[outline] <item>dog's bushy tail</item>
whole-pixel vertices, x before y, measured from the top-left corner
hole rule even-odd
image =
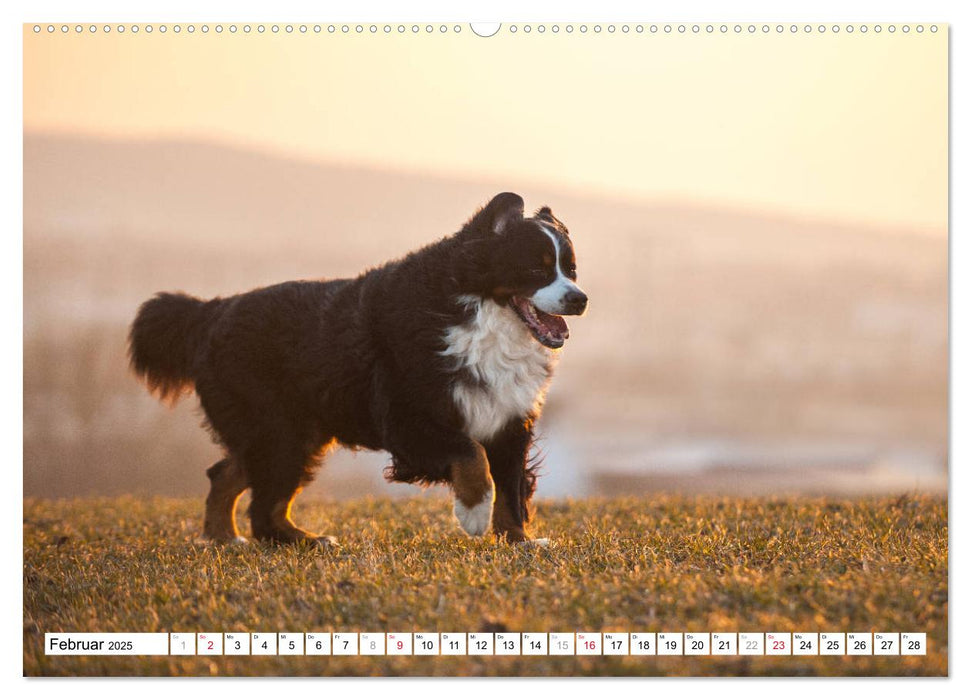
[[[180,293],[160,293],[141,305],[129,332],[129,356],[132,370],[145,381],[150,391],[163,401],[174,403],[186,391],[192,388],[194,381],[192,369],[209,324],[213,302],[208,302]]]

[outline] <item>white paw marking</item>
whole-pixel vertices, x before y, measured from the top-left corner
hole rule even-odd
[[[527,547],[548,548],[550,545],[550,540],[547,538],[535,538],[537,539],[525,540],[519,543],[521,545]]]
[[[491,483],[489,490],[484,496],[480,503],[470,508],[464,504],[456,497],[453,510],[455,516],[463,530],[471,536],[479,536],[484,534],[488,529],[492,519],[494,495],[494,489]]]

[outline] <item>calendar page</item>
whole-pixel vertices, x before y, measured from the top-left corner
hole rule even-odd
[[[86,13],[82,2],[63,18],[42,13],[23,24],[23,676],[514,676],[948,676],[949,36],[947,17],[909,12],[910,21],[827,18],[669,21],[631,5],[629,18],[560,21],[554,16],[483,24],[398,10],[383,21],[328,18],[326,6],[300,17],[216,15],[194,22],[161,11],[151,23]]]

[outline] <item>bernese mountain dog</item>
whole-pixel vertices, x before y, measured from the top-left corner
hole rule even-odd
[[[576,261],[568,230],[546,205],[527,218],[521,196],[503,192],[478,211],[457,233],[352,279],[288,282],[229,297],[203,300],[180,293],[161,293],[142,304],[129,332],[130,366],[159,398],[173,401],[194,387],[206,417],[206,425],[226,455],[206,471],[212,484],[206,503],[204,534],[215,541],[241,540],[235,522],[236,501],[247,488],[251,489],[250,517],[253,537],[270,542],[336,544],[333,538],[304,531],[291,521],[291,504],[332,445],[388,451],[392,460],[385,477],[398,482],[450,484],[454,494],[454,515],[465,532],[478,537],[491,527],[496,536],[510,542],[530,542],[527,527],[536,475],[528,454],[557,353],[570,335],[563,316],[584,314],[589,299],[577,284]]]

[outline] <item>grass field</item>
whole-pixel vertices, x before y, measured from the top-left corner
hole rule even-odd
[[[488,539],[468,539],[457,530],[445,499],[297,504],[296,522],[340,538],[341,550],[324,553],[305,548],[270,548],[255,544],[221,547],[199,544],[202,500],[101,499],[24,502],[24,675],[737,675],[947,675],[948,511],[944,499],[921,497],[843,501],[820,499],[657,498],[537,503],[536,532],[554,540],[547,550],[501,546]],[[927,657],[45,657],[43,632],[402,631],[908,631],[928,633]]]

